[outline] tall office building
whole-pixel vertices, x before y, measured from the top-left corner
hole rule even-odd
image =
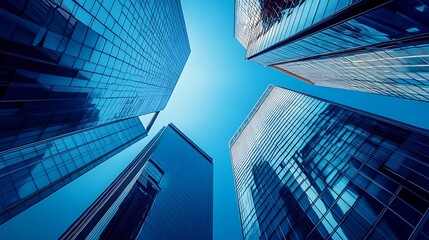
[[[163,1],[151,0],[146,1],[126,0],[1,0],[0,6],[0,151],[82,129],[163,110],[174,88],[189,55],[190,51],[180,0],[167,0]]]
[[[170,124],[159,132],[133,161],[87,210],[78,218],[62,236],[61,239],[212,239],[213,197],[213,166],[212,159],[179,130],[174,125]]]
[[[75,179],[116,154],[130,146],[147,135],[146,131],[138,117],[119,121],[96,127],[89,130],[80,131],[63,136],[33,143],[4,152],[0,157],[0,224],[12,218]]]
[[[235,0],[235,36],[247,50],[246,59],[274,68],[309,83],[323,86],[348,89],[415,100],[429,101],[429,18],[429,0],[331,0],[327,1],[311,0]]]
[[[230,141],[230,148],[241,222],[244,239],[425,239],[429,237],[429,131],[416,128],[371,114],[277,87],[270,86]]]
[[[0,0],[0,186],[0,224],[6,221],[120,151],[146,136],[146,131],[137,116],[159,112],[164,108],[174,88],[189,55],[190,51],[180,0],[155,1],[113,0]]]

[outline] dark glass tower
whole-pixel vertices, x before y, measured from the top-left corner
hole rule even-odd
[[[429,131],[417,128],[354,109],[281,88],[270,86],[266,91],[230,142],[230,147],[238,201],[244,239],[425,239],[429,237]]]
[[[4,150],[78,130],[163,110],[174,88],[189,55],[190,51],[180,0],[156,1],[112,0],[107,1],[97,0],[1,0],[0,5],[0,152]]]
[[[33,143],[20,148],[15,148],[0,155],[0,224],[1,224],[28,208],[101,163],[145,137],[147,133],[138,117],[123,120],[96,127],[88,130],[80,131],[63,136]]]
[[[354,90],[416,100],[429,101],[429,18],[429,0],[331,0],[327,1],[311,0],[235,0],[235,36],[247,50],[245,58],[263,65],[272,67],[309,83],[324,86]]]
[[[78,218],[62,236],[61,239],[212,239],[213,207],[213,166],[212,159],[179,130],[174,125],[170,124],[159,132],[132,162],[89,208]]]
[[[190,49],[183,16],[179,0],[155,1],[114,0],[110,1],[94,0],[0,0],[0,186],[0,224],[6,221],[145,136],[146,131],[137,116],[155,113],[155,117],[165,106],[173,90],[190,53]]]

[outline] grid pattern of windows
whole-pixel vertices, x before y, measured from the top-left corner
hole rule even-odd
[[[25,144],[81,129],[161,110],[165,107],[179,77],[190,52],[183,16],[179,0],[159,1],[117,0],[5,0],[0,2],[0,133],[0,151]]]
[[[421,41],[421,34],[429,33],[429,26],[426,24],[429,20],[429,4],[416,0],[411,1],[407,0],[397,0],[341,23],[334,22],[335,25],[287,44],[261,55],[252,58],[252,61],[265,65],[272,65],[281,62],[296,61],[304,58],[306,59],[320,55],[327,54],[332,54],[336,52],[349,51],[363,47],[369,46],[373,49],[380,45],[381,50],[387,46],[380,43],[392,42],[390,45],[400,45],[400,43],[392,44],[397,41],[407,39],[408,42],[417,37]],[[247,57],[253,56],[248,52]]]
[[[415,100],[429,101],[429,44],[405,47],[388,50],[367,51],[352,55],[333,58],[323,58],[293,62],[277,65],[281,68],[308,79],[314,79],[315,83],[320,85],[338,88],[343,88]]]
[[[407,239],[411,237],[428,237],[425,227],[429,224],[429,181],[428,177],[429,165],[429,134],[420,130],[412,130],[397,123],[378,120],[365,113],[361,113],[288,90],[270,86],[240,129],[231,140],[230,147],[244,239]]]
[[[308,0],[235,0],[235,27],[234,29],[236,38],[247,48],[247,56],[250,56],[270,46],[283,39],[290,37],[306,28],[323,20],[355,2],[359,2],[361,0],[338,0],[330,1]]]
[[[213,164],[191,144],[169,126],[165,130],[157,148],[152,155],[151,158],[165,173],[159,185],[161,189],[152,207],[151,212],[141,230],[141,233],[138,239],[212,239],[213,229],[212,214],[213,202]]]
[[[213,166],[211,158],[207,155],[173,125],[169,126],[161,130],[132,162],[106,190],[81,216],[63,235],[60,239],[96,239],[103,238],[103,234],[112,230],[116,233],[140,233],[136,239],[212,239],[213,229]],[[123,209],[130,209],[132,203],[125,205],[129,195],[134,194],[133,189],[136,184],[144,186],[145,191],[149,190],[149,185],[153,188],[150,194],[140,198],[140,203],[133,203],[139,206],[135,213],[141,215],[137,218],[133,218],[127,225],[115,220],[122,214]],[[147,207],[144,214],[137,213],[142,211],[141,207]]]
[[[119,121],[105,125],[60,137],[47,141],[42,141],[11,150],[0,156],[0,208],[0,224],[13,217],[65,185],[93,168],[134,143],[146,136],[146,131],[142,125],[138,117]]]
[[[429,80],[427,73],[429,64],[425,59],[429,54],[427,46],[429,30],[429,2],[424,0],[367,1],[276,1],[236,0],[236,7],[235,32],[236,38],[247,48],[246,57],[260,64],[281,68],[310,80],[317,85],[350,89],[416,100],[429,101],[427,89],[423,83]],[[366,54],[367,58],[374,60],[363,67],[350,64],[346,58]],[[395,55],[389,56],[391,52],[410,59],[407,63],[399,63]],[[316,74],[316,68],[324,71],[323,75]],[[270,21],[264,24],[268,15],[272,16]],[[278,13],[274,14],[272,9],[276,9]],[[337,71],[342,74],[336,75]]]

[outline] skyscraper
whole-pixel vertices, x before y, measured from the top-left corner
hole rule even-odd
[[[189,55],[190,51],[180,0],[157,1],[111,0],[0,0],[0,182],[2,187],[0,191],[0,224],[6,221],[145,136],[147,131],[137,117],[154,113],[155,119],[159,111],[163,110],[175,86]]]
[[[332,0],[328,1],[308,0],[235,0],[235,36],[247,50],[246,59],[274,68],[309,83],[323,86],[348,89],[415,100],[429,101],[429,25],[429,2],[425,0]]]
[[[82,129],[163,110],[174,88],[189,55],[190,51],[180,0],[157,1],[113,0],[5,0],[0,3],[0,151]]]
[[[429,131],[417,128],[378,116],[278,87],[270,86],[266,91],[230,141],[230,149],[243,234],[244,239],[415,239],[429,237]]]
[[[43,141],[40,141],[7,151],[0,155],[0,224],[10,219],[75,179],[116,154],[130,146],[147,135],[146,131],[138,117],[127,119],[103,125],[87,130],[80,131]]]
[[[60,239],[212,239],[213,197],[213,166],[212,159],[179,130],[174,125],[170,124],[159,132],[131,163],[103,193],[70,227]]]

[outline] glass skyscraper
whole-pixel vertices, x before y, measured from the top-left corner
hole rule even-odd
[[[230,148],[243,235],[245,239],[429,239],[429,131],[417,128],[378,116],[278,87],[269,86],[254,108],[230,141]]]
[[[213,160],[185,135],[173,125],[169,124],[158,133],[131,163],[100,196],[70,227],[62,236],[61,239],[212,239],[213,229]]]
[[[0,186],[0,225],[8,220],[127,147],[146,136],[147,131],[137,116],[156,114],[163,110],[170,97],[190,53],[190,48],[180,2],[176,0],[157,1],[117,0],[4,0],[0,2]]]
[[[422,101],[429,101],[429,12],[429,1],[425,0],[331,0],[327,1],[311,0],[235,0],[235,36],[247,50],[245,58],[263,65],[272,67],[309,83],[324,86],[347,89]]]
[[[189,55],[190,51],[180,0],[167,0],[163,1],[151,0],[146,1],[130,0],[1,0],[0,6],[0,151],[82,129],[163,110],[174,88]]]
[[[148,134],[138,117],[128,119],[115,122],[93,128],[88,130],[80,131],[63,136],[33,143],[21,148],[15,148],[0,155],[0,225],[25,210],[62,187],[106,160],[140,140]]]

